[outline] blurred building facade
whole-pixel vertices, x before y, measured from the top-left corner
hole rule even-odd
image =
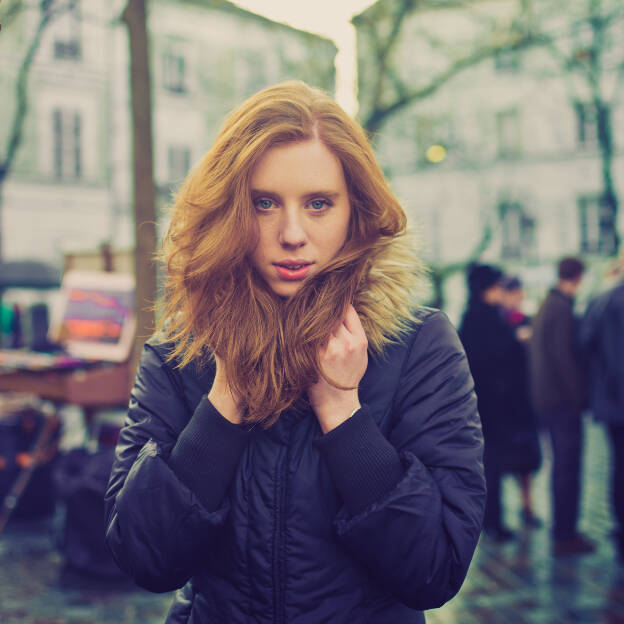
[[[131,114],[128,72],[129,62],[127,31],[118,18],[122,3],[103,3],[96,0],[64,1],[51,2],[50,22],[44,27],[26,81],[27,108],[23,134],[11,172],[1,188],[1,227],[4,259],[35,258],[60,262],[65,251],[94,249],[106,241],[121,249],[133,246]],[[207,151],[225,114],[250,94],[266,86],[287,79],[301,79],[333,92],[335,79],[334,60],[337,49],[331,41],[267,19],[222,0],[152,0],[148,3],[153,107],[154,172],[161,208],[192,165]],[[16,88],[20,68],[44,16],[35,2],[26,6],[2,26],[0,41],[0,117],[8,122],[0,125],[0,159],[9,139],[12,121],[19,102]]]
[[[402,16],[396,0],[381,0],[353,20],[358,36],[359,97],[361,118],[374,119],[372,107],[409,99],[410,89],[422,95],[388,116],[373,134],[378,154],[387,175],[421,233],[424,255],[432,266],[441,268],[473,258],[504,264],[511,271],[520,272],[537,295],[554,278],[553,263],[563,254],[580,254],[596,267],[616,251],[615,233],[624,231],[623,207],[605,200],[605,169],[607,165],[617,200],[624,201],[624,4],[617,2],[543,0],[539,2],[507,0],[463,2],[420,2]],[[374,94],[380,83],[371,54],[380,49],[375,37],[392,42],[386,48],[386,102]],[[463,304],[463,274],[457,271],[448,281],[447,305],[456,319]],[[592,17],[610,19],[601,32],[592,31]],[[395,41],[387,34],[402,19]],[[607,124],[597,124],[600,113],[607,115]],[[600,136],[606,127],[611,136]],[[602,14],[591,14],[599,6]]]
[[[59,253],[65,242],[96,243],[110,233],[111,197],[111,148],[109,127],[112,122],[110,44],[105,25],[111,17],[104,3],[87,2],[73,11],[65,10],[46,16],[39,8],[39,3],[28,3],[7,22],[3,20],[0,42],[0,78],[2,82],[0,104],[0,158],[5,159],[14,120],[20,109],[25,110],[22,134],[13,164],[1,190],[1,221],[3,259],[32,258],[48,260]],[[23,94],[27,103],[20,102],[17,86],[21,67],[33,45],[32,65],[24,73]],[[38,33],[40,37],[39,46],[33,46]]]

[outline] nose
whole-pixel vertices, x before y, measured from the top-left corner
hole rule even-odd
[[[280,223],[279,240],[280,244],[286,248],[298,248],[304,245],[307,239],[303,218],[298,209],[291,209],[287,208],[282,211]]]

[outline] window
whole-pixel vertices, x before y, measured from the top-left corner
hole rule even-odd
[[[169,146],[168,151],[168,180],[171,182],[179,182],[183,180],[189,172],[190,166],[190,148],[183,146]]]
[[[56,178],[72,178],[77,179],[82,177],[81,122],[80,112],[60,109],[53,109],[53,150],[54,174]]]
[[[581,237],[581,252],[597,254],[608,256],[616,253],[617,239],[614,204],[605,197],[600,195],[583,196],[578,199]]]
[[[498,155],[505,158],[516,156],[520,153],[521,149],[520,117],[517,110],[513,109],[512,110],[502,111],[496,114],[497,147]]]
[[[186,93],[185,78],[186,65],[184,56],[168,51],[163,55],[162,76],[163,87],[167,90],[176,93]]]
[[[598,121],[597,110],[594,104],[588,103],[577,102],[575,106],[577,119],[577,137],[578,143],[582,146],[592,146],[597,144],[598,140],[598,128],[597,123]]]
[[[535,246],[535,219],[526,213],[522,205],[518,202],[514,202],[504,201],[499,204],[499,215],[501,223],[502,239],[502,248],[501,253],[504,258],[528,258],[534,256]]]
[[[80,28],[81,26],[78,0],[76,0],[73,6],[70,6],[69,10],[60,14],[55,25],[55,38],[53,44],[53,50],[54,58],[61,59],[80,60],[82,51]]]
[[[494,58],[496,72],[510,72],[515,73],[519,71],[520,67],[520,56],[517,50],[506,48],[498,51]]]

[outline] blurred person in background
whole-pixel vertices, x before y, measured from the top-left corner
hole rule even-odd
[[[524,290],[522,282],[518,276],[506,276],[503,281],[503,291],[502,309],[503,317],[515,332],[517,339],[524,345],[522,366],[518,365],[518,373],[521,377],[520,386],[524,388],[525,395],[521,403],[526,411],[520,416],[523,427],[518,433],[517,443],[518,447],[518,456],[517,461],[519,469],[516,475],[521,489],[522,503],[522,519],[525,525],[530,528],[539,528],[543,522],[534,514],[531,492],[531,485],[532,473],[538,470],[541,464],[541,455],[537,417],[529,398],[528,359],[528,342],[532,336],[531,319],[522,311],[522,303],[524,299]]]
[[[586,397],[586,385],[576,341],[578,326],[573,310],[575,296],[580,286],[585,266],[582,261],[573,257],[566,257],[558,263],[558,282],[550,291],[541,305],[532,323],[533,334],[529,344],[531,396],[540,421],[549,431],[552,449],[553,465],[552,469],[553,555],[560,556],[589,553],[596,549],[594,543],[576,530],[579,514],[581,465],[583,434],[582,414]]]
[[[613,271],[612,277],[616,283],[593,299],[588,306],[580,327],[579,336],[580,345],[588,363],[589,385],[589,405],[594,417],[605,424],[611,444],[612,473],[611,478],[611,501],[616,524],[617,549],[620,562],[624,564],[624,255]]]
[[[522,406],[526,396],[523,384],[524,353],[521,343],[516,339],[514,331],[504,319],[501,306],[504,298],[503,273],[498,267],[485,264],[473,264],[468,268],[467,275],[469,298],[460,326],[459,333],[466,352],[475,384],[485,443],[484,462],[487,490],[484,532],[496,541],[507,541],[515,536],[504,524],[501,497],[501,484],[503,475],[510,471],[509,458],[515,450],[513,445],[514,433],[526,415]]]
[[[523,312],[522,306],[525,296],[523,284],[519,277],[510,275],[504,277],[502,281],[503,289],[502,307],[501,310],[504,318],[507,322],[516,332],[516,337],[522,342],[527,343],[532,334],[530,317]]]
[[[406,215],[385,180],[364,131],[325,93],[293,81],[269,88],[251,97],[228,117],[213,146],[188,176],[177,195],[164,248],[167,273],[163,330],[146,344],[131,396],[127,425],[121,431],[107,496],[108,543],[117,561],[139,585],[160,592],[179,588],[167,622],[298,622],[302,624],[368,622],[424,623],[423,610],[441,606],[460,589],[479,538],[485,500],[482,458],[483,443],[472,376],[457,334],[444,314],[411,303],[418,260],[405,236]]]

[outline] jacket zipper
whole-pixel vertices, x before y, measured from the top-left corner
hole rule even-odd
[[[285,532],[285,520],[286,490],[290,428],[286,432],[286,445],[280,450],[275,475],[275,490],[276,512],[274,534],[273,559],[273,587],[275,611],[275,624],[281,624],[285,622],[285,578],[286,574],[282,550],[283,546],[282,540]]]

